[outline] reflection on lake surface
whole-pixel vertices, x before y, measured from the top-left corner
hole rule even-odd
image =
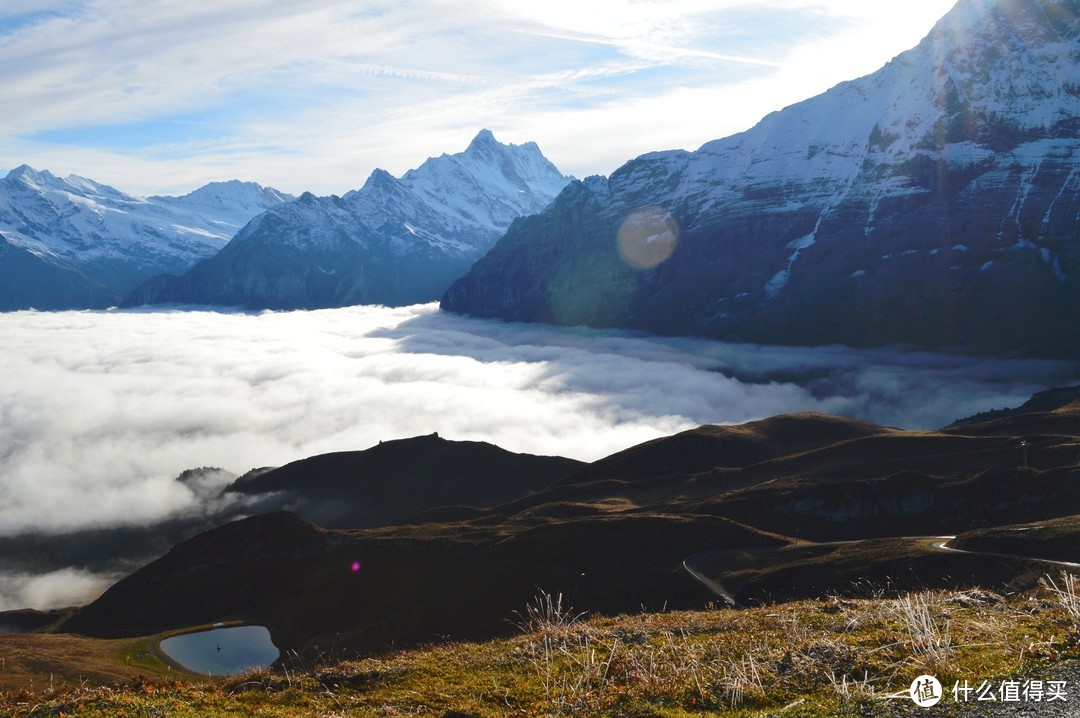
[[[268,630],[261,626],[237,626],[179,635],[165,639],[160,644],[161,650],[174,661],[192,672],[221,676],[236,675],[250,669],[269,665],[278,658],[280,652],[272,642]]]

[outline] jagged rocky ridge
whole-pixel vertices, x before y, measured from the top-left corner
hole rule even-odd
[[[463,153],[432,158],[397,179],[384,170],[375,170],[361,188],[341,196],[318,197],[307,192],[295,202],[274,208],[253,219],[218,255],[201,262],[181,277],[162,275],[144,284],[131,297],[128,304],[193,303],[288,309],[370,304],[401,305],[435,300],[494,244],[516,217],[541,211],[569,181],[541,153],[536,144],[510,145],[500,144],[488,130],[482,130]]]
[[[200,259],[216,254],[249,219],[270,207],[294,199],[290,196],[256,184],[236,181],[211,183],[183,197],[134,197],[94,181],[73,175],[64,178],[23,165],[0,180],[0,310],[33,308],[54,309],[103,307],[118,303],[122,296],[146,279],[161,272],[182,272]]]
[[[443,297],[443,308],[483,317],[614,327],[769,343],[879,345],[898,343],[989,352],[1080,357],[1080,289],[1080,3],[1075,0],[961,0],[921,43],[877,72],[770,115],[747,132],[706,144],[697,151],[658,152],[633,159],[607,179],[595,176],[569,186],[543,214],[517,221],[498,245]]]

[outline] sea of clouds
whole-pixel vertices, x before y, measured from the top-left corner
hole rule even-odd
[[[488,441],[514,451],[596,459],[647,440],[706,423],[738,423],[786,412],[820,411],[909,428],[936,428],[978,411],[1020,404],[1036,390],[1077,381],[1078,366],[1059,362],[979,359],[892,350],[766,347],[472,319],[440,312],[434,304],[402,308],[360,307],[309,312],[228,313],[202,310],[0,313],[0,536],[61,533],[103,527],[145,524],[198,511],[220,488],[175,481],[181,470],[212,465],[238,473],[332,451],[364,449],[384,440],[437,432],[448,439]],[[0,607],[63,602],[50,588],[99,589],[96,576],[21,575],[0,594]]]

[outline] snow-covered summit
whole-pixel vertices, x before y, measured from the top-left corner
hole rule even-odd
[[[981,162],[1005,143],[1050,131],[1058,122],[1073,122],[1080,114],[1080,78],[1077,53],[1078,3],[1073,0],[961,0],[915,48],[903,53],[872,75],[843,83],[821,95],[773,113],[746,132],[704,144],[692,158],[679,193],[700,181],[740,185],[756,181],[823,180],[839,191],[859,173],[868,159],[876,164],[905,160],[916,154],[944,151],[949,162],[957,166]],[[638,159],[662,159],[655,155]]]
[[[237,229],[257,214],[270,208],[295,199],[292,196],[269,187],[264,187],[256,183],[236,180],[221,182],[211,182],[181,197],[159,196],[149,197],[150,201],[162,203],[174,207],[232,216],[243,219],[237,224]]]
[[[185,302],[212,304],[240,304],[252,307],[309,307],[367,303],[402,304],[437,299],[449,284],[492,247],[516,218],[541,211],[573,179],[562,175],[533,142],[519,145],[499,143],[489,130],[481,130],[463,152],[430,158],[399,178],[376,168],[361,187],[342,196],[317,197],[308,193],[296,201],[277,206],[254,218],[217,256],[198,265],[181,278],[163,278],[147,284],[131,300],[136,303]]]
[[[116,297],[146,278],[162,271],[181,272],[199,260],[218,252],[245,223],[260,212],[292,198],[252,183],[233,182],[213,183],[182,197],[135,197],[90,179],[73,175],[61,178],[48,171],[23,165],[9,172],[0,183],[0,241],[13,252],[24,253],[25,261],[47,262],[59,271],[70,272],[73,282],[90,282],[96,289]],[[0,303],[3,308],[23,306],[18,297],[5,295]]]
[[[1070,340],[1080,356],[1080,330],[1063,339],[1055,333],[1080,302],[1080,0],[961,0],[919,43],[878,71],[771,114],[745,132],[706,143],[696,151],[656,151],[631,160],[609,177],[567,189],[540,218],[518,225],[445,296],[444,307],[485,316],[635,327],[670,333],[691,333],[750,341],[884,343],[889,341],[1056,353]],[[646,273],[624,268],[610,239],[635,208],[665,207],[680,227],[678,246],[668,261]],[[594,271],[589,283],[561,280],[586,262]],[[1030,322],[1029,317],[1059,317],[1059,322]]]
[[[493,243],[515,218],[541,211],[571,179],[561,174],[533,142],[517,145],[499,143],[489,129],[480,131],[463,152],[430,158],[398,179],[381,169],[376,169],[360,189],[347,193],[343,198],[369,227],[380,227],[397,220],[408,221],[417,234],[418,228],[433,239],[478,256]]]
[[[72,174],[63,178],[55,176],[47,170],[37,170],[25,163],[9,172],[4,181],[11,188],[25,188],[28,192],[71,194],[88,197],[119,199],[134,199],[111,187],[77,175]]]
[[[464,259],[474,260],[489,249],[515,218],[541,211],[571,180],[544,157],[535,143],[516,145],[499,143],[489,130],[482,130],[463,152],[431,158],[397,178],[382,169],[375,169],[359,189],[348,192],[342,198],[305,196],[305,202],[282,205],[273,209],[274,222],[262,218],[237,235],[235,242],[277,243],[299,249],[326,249],[344,238],[366,248],[381,247],[400,255],[433,249]],[[273,237],[267,234],[269,226],[273,226]]]
[[[479,132],[463,153],[430,159],[417,168],[404,174],[401,181],[430,205],[469,218],[478,224],[496,231],[503,231],[515,217],[539,212],[560,192],[569,179],[561,174],[553,164],[543,156],[534,142],[518,145],[499,143],[491,132],[485,129]]]

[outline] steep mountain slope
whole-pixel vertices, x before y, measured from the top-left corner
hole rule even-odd
[[[116,301],[119,294],[86,274],[78,268],[54,261],[51,257],[39,255],[8,240],[0,234],[0,311],[31,308],[51,309],[106,306]]]
[[[174,481],[201,497],[201,508],[137,526],[89,528],[72,533],[56,534],[27,533],[0,537],[0,586],[5,575],[40,575],[64,570],[102,575],[123,576],[165,554],[173,546],[213,528],[247,516],[286,509],[323,527],[348,529],[378,527],[397,521],[414,523],[459,520],[483,513],[483,509],[534,494],[584,464],[570,458],[514,453],[485,442],[449,441],[434,434],[382,442],[365,450],[322,454],[274,468],[256,469],[240,477],[223,470],[206,467],[186,470]],[[15,618],[0,612],[0,625]]]
[[[63,178],[22,165],[0,180],[0,311],[32,307],[46,309],[98,307],[116,303],[121,296],[146,278],[163,271],[182,271],[200,259],[216,253],[251,217],[292,197],[255,184],[237,182],[213,183],[182,197],[154,197],[140,199],[85,178],[74,176]]]
[[[961,0],[921,43],[877,72],[770,115],[747,132],[706,144],[696,152],[674,151],[648,154],[629,162],[607,179],[595,177],[570,185],[543,214],[517,222],[497,246],[443,297],[443,308],[475,315],[529,321],[627,327],[771,343],[913,344],[990,352],[1080,356],[1080,326],[1073,320],[1080,305],[1080,49],[1080,3],[1075,0]]]
[[[1037,393],[1019,407],[998,409],[983,412],[955,421],[950,427],[961,427],[968,424],[989,422],[993,420],[1002,419],[1028,413],[1041,412],[1050,412],[1068,405],[1080,399],[1080,386],[1056,387]]]
[[[298,201],[277,207],[253,219],[218,255],[202,262],[182,276],[157,276],[132,294],[128,304],[177,302],[244,306],[255,308],[313,308],[369,303],[400,305],[434,300],[494,244],[515,218],[542,210],[568,182],[532,143],[517,146],[498,143],[490,131],[482,130],[463,153],[431,158],[399,179],[382,170],[375,170],[362,187],[341,197],[305,194]]]
[[[688,553],[720,545],[741,546],[780,546],[783,541],[724,519],[643,514],[614,520],[591,516],[553,524],[525,520],[489,529],[482,526],[406,526],[364,531],[326,531],[285,511],[238,521],[197,536],[123,580],[64,624],[62,631],[101,636],[144,635],[167,629],[236,618],[268,626],[276,645],[286,650],[325,649],[373,651],[443,638],[477,638],[516,631],[509,619],[535,596],[538,585],[568,590],[580,583],[575,599],[594,609],[614,613],[639,611],[642,605],[699,606],[709,599],[708,593],[679,568],[679,562]],[[588,580],[576,581],[584,571]]]
[[[513,629],[506,621],[541,589],[564,594],[565,604],[602,613],[635,612],[644,606],[692,607],[715,598],[682,569],[683,560],[698,552],[722,549],[749,557],[792,540],[884,539],[1051,520],[1080,513],[1080,486],[1075,479],[1080,402],[1054,411],[1013,417],[1010,435],[982,432],[979,424],[943,432],[906,432],[823,415],[782,416],[737,427],[707,427],[643,444],[586,466],[546,490],[487,510],[428,512],[427,519],[363,530],[323,530],[290,513],[277,512],[232,523],[195,537],[120,582],[65,623],[64,630],[103,636],[130,635],[232,619],[268,625],[279,648],[370,651],[442,638],[475,638]],[[815,596],[826,592],[858,590],[855,582],[870,574],[898,589],[946,585],[999,585],[1018,579],[1019,564],[944,552],[908,541],[870,541],[831,570],[816,563],[795,573],[761,574],[748,581],[742,600],[780,595]],[[400,460],[416,443],[388,442],[367,452],[296,463],[264,489],[311,486],[347,494],[353,480],[322,481],[324,461],[376,468],[391,455]],[[413,486],[432,475],[430,462],[401,461],[399,477],[369,475],[378,481]],[[1020,437],[1030,441],[1030,468],[1021,468]],[[491,448],[460,446],[475,459]],[[473,470],[483,474],[484,462],[473,462]],[[1055,524],[1054,535],[1073,535]]]

